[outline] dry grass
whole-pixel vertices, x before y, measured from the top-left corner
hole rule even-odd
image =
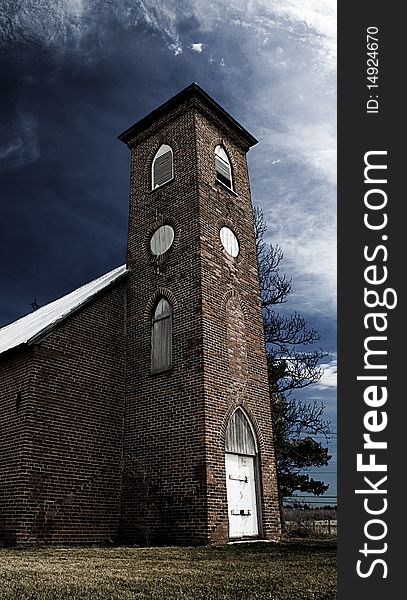
[[[248,600],[334,600],[336,596],[336,547],[334,541],[306,540],[291,540],[280,544],[259,543],[230,545],[214,548],[177,548],[173,547],[145,548],[119,547],[115,548],[77,547],[53,547],[18,550],[14,549],[0,549],[0,600],[129,600],[139,599]]]

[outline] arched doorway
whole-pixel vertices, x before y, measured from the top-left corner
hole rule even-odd
[[[230,539],[237,538],[257,537],[260,533],[260,513],[257,452],[257,444],[254,431],[245,412],[239,407],[234,412],[229,421],[226,434],[225,453],[226,479],[229,526],[229,535]]]

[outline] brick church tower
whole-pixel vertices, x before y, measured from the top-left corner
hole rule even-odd
[[[126,394],[121,539],[151,543],[204,544],[246,538],[279,539],[280,526],[270,407],[252,213],[246,154],[257,140],[197,85],[192,84],[118,136],[131,150],[131,166],[126,331]]]

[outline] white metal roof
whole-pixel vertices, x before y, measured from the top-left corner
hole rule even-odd
[[[66,295],[48,304],[0,329],[0,354],[21,344],[28,343],[45,330],[67,316],[97,293],[111,284],[127,271],[126,265],[123,265],[80,287]]]

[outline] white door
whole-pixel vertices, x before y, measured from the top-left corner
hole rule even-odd
[[[229,453],[225,453],[228,511],[229,521],[229,538],[238,538],[258,535],[258,523],[254,461],[255,457]]]

